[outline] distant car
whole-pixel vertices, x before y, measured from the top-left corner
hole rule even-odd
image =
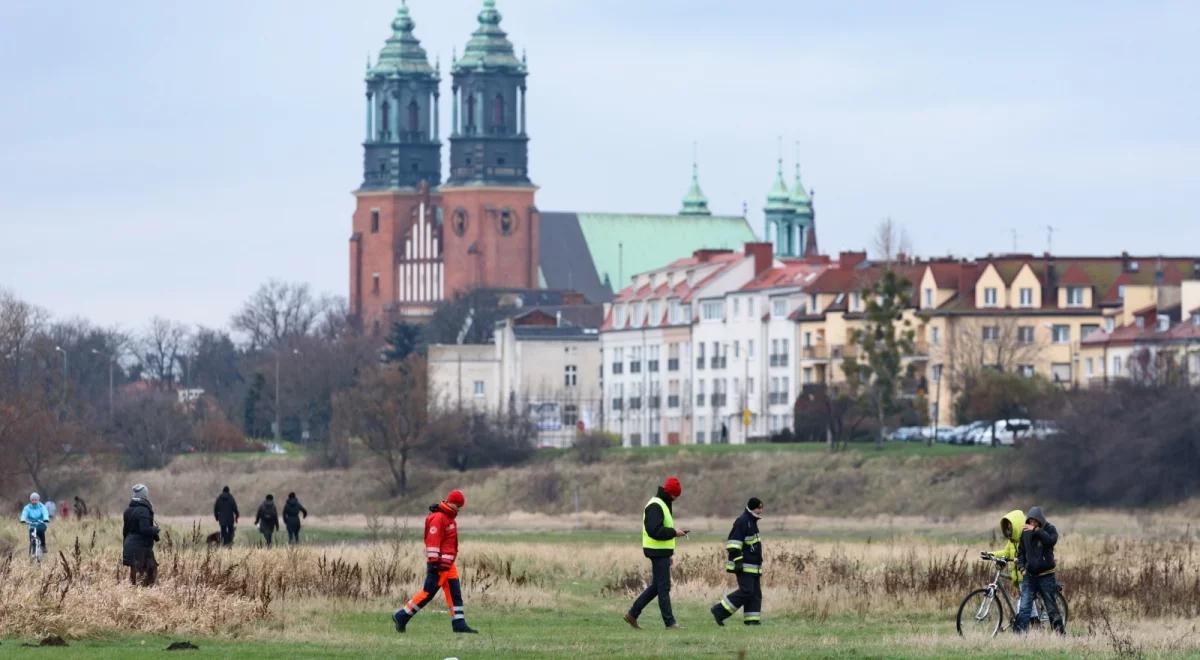
[[[1038,439],[1045,439],[1053,437],[1062,433],[1056,422],[1050,421],[1036,421],[1033,425],[1031,436]]]
[[[888,434],[887,436],[890,441],[905,442],[916,440],[921,438],[921,431],[922,427],[899,427]]]
[[[1012,446],[1020,439],[1025,439],[1032,435],[1033,424],[1030,420],[1013,418],[995,421],[992,425],[984,421],[983,426],[975,429],[971,435],[973,444],[990,445],[995,440],[996,444],[1003,446]]]
[[[984,421],[976,421],[965,426],[959,437],[959,444],[984,444],[981,437],[986,433],[990,431],[991,423]],[[986,442],[990,444],[990,437]]]

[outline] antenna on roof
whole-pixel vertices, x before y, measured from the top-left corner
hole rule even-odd
[[[1053,235],[1056,230],[1054,226],[1047,225],[1047,246],[1046,250],[1047,254],[1053,254]]]
[[[1012,248],[1014,254],[1018,252],[1018,231],[1014,228],[1011,229],[1012,243]]]

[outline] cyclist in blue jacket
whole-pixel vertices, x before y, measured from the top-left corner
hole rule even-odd
[[[20,521],[35,529],[44,552],[46,548],[46,539],[45,532],[50,519],[49,513],[46,507],[41,501],[40,495],[36,492],[30,494],[30,501],[23,509],[20,515]]]

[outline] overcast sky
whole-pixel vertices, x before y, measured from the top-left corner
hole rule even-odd
[[[1200,2],[930,3],[654,0],[499,0],[504,30],[528,54],[531,170],[542,210],[674,212],[687,189],[692,141],[698,141],[701,181],[714,212],[737,214],[745,203],[757,232],[782,135],[789,185],[796,141],[806,184],[815,189],[820,246],[826,251],[865,247],[874,225],[887,215],[904,225],[921,255],[975,255],[1012,250],[1041,252],[1053,225],[1056,253],[1200,253],[1200,38]],[[207,2],[4,0],[0,9],[0,285],[53,312],[136,329],[152,315],[222,326],[240,303],[267,278],[310,282],[317,291],[345,294],[352,195],[361,178],[365,58],[381,48],[400,0]],[[452,48],[463,50],[482,0],[409,0],[418,38],[447,73]],[[449,127],[449,73],[443,80],[442,131]]]

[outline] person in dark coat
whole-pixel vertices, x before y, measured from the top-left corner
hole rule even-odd
[[[229,486],[225,486],[214,504],[214,516],[220,527],[222,546],[232,546],[236,525],[240,519],[240,515],[236,501],[232,495]]]
[[[758,523],[763,514],[764,504],[758,497],[750,497],[744,510],[733,524],[726,543],[727,559],[725,566],[726,571],[735,575],[738,589],[728,594],[710,609],[717,624],[723,626],[725,620],[734,614],[739,607],[743,609],[744,625],[760,625],[762,595],[760,582],[763,559]]]
[[[1027,630],[1032,613],[1033,598],[1039,594],[1049,617],[1052,628],[1060,634],[1065,634],[1065,628],[1055,600],[1058,590],[1054,550],[1059,536],[1055,526],[1047,521],[1041,507],[1033,506],[1026,515],[1026,522],[1021,533],[1017,553],[1017,566],[1025,574],[1020,586],[1020,597],[1017,616],[1012,630],[1018,634]]]
[[[277,508],[272,494],[267,494],[265,499],[258,509],[256,515],[255,522],[264,538],[267,547],[272,547],[273,541],[273,535],[279,526],[279,517]]]
[[[289,544],[295,544],[299,542],[299,533],[301,526],[301,516],[306,519],[308,514],[307,510],[299,501],[294,492],[289,493],[283,509],[283,518],[287,531]]]
[[[122,563],[130,568],[130,580],[132,585],[149,587],[155,585],[157,574],[157,564],[153,546],[159,539],[159,528],[155,525],[153,508],[148,496],[148,489],[144,484],[138,484],[133,487],[133,496],[123,515],[123,544]]]

